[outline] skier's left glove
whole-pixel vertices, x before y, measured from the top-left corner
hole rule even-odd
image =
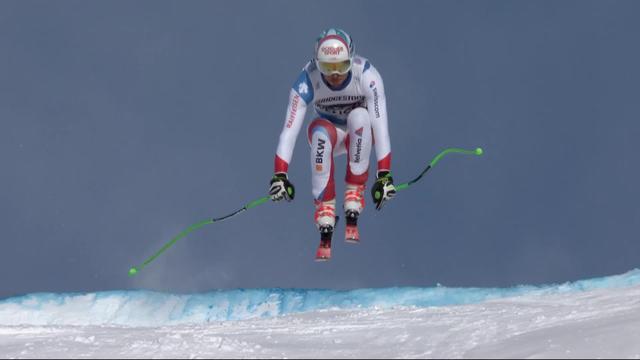
[[[377,175],[377,179],[372,188],[371,193],[377,210],[380,210],[387,201],[392,199],[396,194],[396,189],[393,183],[393,179],[389,171],[379,171]]]
[[[289,181],[286,173],[276,173],[273,177],[270,182],[270,188],[269,195],[271,196],[271,200],[276,201],[276,202],[285,199],[288,201],[292,201],[295,196],[295,189],[292,183]]]

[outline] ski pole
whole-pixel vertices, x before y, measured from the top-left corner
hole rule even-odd
[[[423,171],[414,179],[408,182],[400,184],[395,187],[397,191],[403,190],[409,187],[420,180],[428,171],[432,168],[446,155],[450,153],[457,153],[471,155],[475,155],[479,156],[483,154],[483,150],[481,148],[477,148],[474,150],[468,150],[457,148],[448,148],[439,153]],[[376,193],[377,197],[382,196],[377,193]]]
[[[137,267],[132,267],[129,271],[129,276],[134,276],[152,262],[163,253],[175,244],[179,240],[183,238],[192,232],[204,226],[225,220],[250,209],[267,202],[270,198],[270,196],[264,196],[227,215],[217,218],[210,219],[199,222],[190,226],[164,245],[163,247]]]
[[[266,202],[270,199],[270,196],[264,196],[227,215],[217,218],[210,219],[199,222],[190,226],[168,242],[163,247],[137,267],[130,268],[129,272],[129,276],[134,276],[170,248],[178,241],[186,236],[190,233],[204,226],[225,220],[243,212],[253,208]],[[456,148],[450,148],[443,151],[437,155],[420,175],[414,179],[406,183],[400,184],[395,189],[399,191],[405,189],[417,182],[446,155],[450,153],[472,154],[479,155],[483,155],[483,151],[480,147],[474,150],[467,150]],[[376,193],[377,198],[382,194]]]

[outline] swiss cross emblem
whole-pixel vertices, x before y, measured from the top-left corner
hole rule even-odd
[[[300,83],[298,87],[298,91],[301,95],[304,94],[308,93],[309,90],[307,84],[305,83]]]

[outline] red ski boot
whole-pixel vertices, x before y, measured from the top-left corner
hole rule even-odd
[[[331,241],[337,219],[335,215],[335,198],[334,200],[322,202],[317,200],[315,203],[316,208],[315,215],[315,219],[316,225],[321,234],[321,241],[316,253],[316,261],[328,261],[331,257]]]
[[[347,184],[345,195],[344,209],[346,216],[346,222],[345,241],[349,243],[359,244],[360,240],[359,232],[357,224],[358,218],[365,206],[364,195],[365,185],[359,185]]]

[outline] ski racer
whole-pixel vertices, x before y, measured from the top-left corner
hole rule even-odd
[[[356,222],[366,206],[364,193],[369,173],[369,159],[373,146],[377,157],[377,175],[371,192],[376,209],[380,210],[386,202],[394,197],[396,193],[391,172],[391,148],[383,81],[377,70],[366,58],[356,55],[351,37],[343,29],[329,28],[321,33],[316,42],[314,59],[308,62],[291,88],[284,126],[280,135],[275,158],[274,175],[271,180],[269,193],[273,201],[294,200],[296,190],[288,177],[288,170],[292,157],[296,140],[302,127],[308,107],[313,107],[316,115],[307,128],[307,136],[311,149],[310,159],[312,175],[312,190],[315,208],[315,224],[321,235],[321,241],[315,259],[322,262],[331,258],[331,239],[336,226],[336,195],[334,177],[334,157],[347,154],[346,185],[343,207],[346,220],[345,241],[358,244],[360,238]]]

